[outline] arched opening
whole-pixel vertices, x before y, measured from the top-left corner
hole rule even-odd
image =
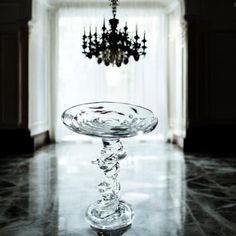
[[[54,1],[52,5],[46,5],[35,0],[35,21],[33,18],[30,40],[32,45],[31,58],[37,58],[30,72],[30,127],[33,133],[41,132],[46,126],[50,127],[52,139],[59,140],[66,139],[70,134],[62,125],[60,117],[63,110],[73,105],[85,102],[108,100],[134,103],[145,106],[153,110],[159,118],[159,127],[152,137],[164,140],[181,143],[185,133],[186,109],[186,47],[183,23],[183,2],[174,0],[166,1],[153,0],[148,2],[142,1],[121,1],[117,15],[120,20],[120,28],[127,21],[131,33],[135,31],[135,25],[138,25],[140,35],[146,30],[148,42],[148,53],[145,59],[139,61],[120,68],[102,66],[91,60],[85,58],[81,51],[81,42],[84,26],[88,26],[101,28],[104,16],[107,20],[111,15],[110,9],[106,1],[73,1]],[[50,45],[43,44],[44,39],[50,35]],[[42,73],[46,74],[45,81],[41,81]],[[41,47],[34,47],[35,43],[42,46]],[[48,113],[46,121],[45,117],[45,113]],[[40,97],[47,98],[42,101]],[[47,28],[43,27],[47,23]],[[40,32],[42,37],[38,37]],[[37,48],[37,52],[33,49]]]

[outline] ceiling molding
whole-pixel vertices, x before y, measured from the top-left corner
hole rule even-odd
[[[86,1],[64,0],[55,0],[53,1],[51,0],[51,5],[57,8],[64,7],[69,7],[92,8],[102,8],[109,7],[109,4],[106,2],[108,1],[96,1],[92,0],[90,1]],[[166,8],[166,4],[165,4],[160,1],[146,0],[148,1],[139,0],[141,1],[124,1],[120,3],[119,8],[131,8],[135,7],[150,8],[156,7],[155,8],[165,9]],[[41,1],[45,1],[47,0],[43,0]]]
[[[180,2],[176,0],[177,1],[174,1],[165,8],[165,12],[168,14],[175,10],[176,8],[180,7]]]
[[[52,0],[34,0],[33,2],[37,3],[35,2],[37,2],[41,4],[50,9],[53,9],[54,8],[54,4]]]

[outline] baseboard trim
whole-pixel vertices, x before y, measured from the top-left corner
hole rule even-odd
[[[0,154],[28,154],[32,153],[39,148],[50,143],[49,134],[48,130],[40,134],[33,136],[31,136],[30,131],[29,129],[0,129]]]
[[[184,140],[184,152],[187,153],[199,153],[222,154],[235,154],[236,152],[235,140],[236,132],[236,125],[199,125],[197,126],[189,127],[187,130],[186,134],[186,138]]]
[[[45,132],[32,136],[32,137],[34,141],[34,150],[37,150],[42,147],[47,145],[50,144],[49,131],[45,131]]]
[[[183,148],[183,144],[184,140],[183,136],[178,135],[174,134],[172,137],[172,139],[168,139],[167,142],[168,143],[172,144],[176,146],[182,150]]]

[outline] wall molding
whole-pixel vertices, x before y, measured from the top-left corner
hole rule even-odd
[[[48,0],[34,0],[32,1],[37,1],[39,3],[43,5],[49,9],[53,9],[54,7],[54,3],[52,1]]]
[[[87,8],[100,8],[109,9],[109,3],[105,1],[92,1],[84,2],[86,1],[80,2],[71,0],[65,1],[61,0],[63,1],[56,1],[56,2],[51,4],[52,6],[52,8],[56,8],[57,9],[66,7],[68,8],[72,7]],[[137,7],[146,8],[159,8],[164,10],[166,7],[166,5],[159,2],[152,1],[146,0],[148,1],[139,2],[135,2],[135,5],[132,1],[128,2],[123,1],[119,6],[120,9],[125,8],[134,8],[134,5],[136,9]],[[40,0],[42,1],[44,0]]]
[[[35,123],[31,124],[29,128],[32,136],[33,136],[38,134],[49,130],[49,125],[47,120],[42,121],[34,122]]]
[[[175,10],[176,8],[180,7],[180,2],[179,1],[175,1],[173,2],[166,7],[165,6],[165,11],[168,15],[169,14]]]
[[[34,144],[34,151],[38,150],[40,148],[49,144],[50,144],[50,142],[49,131],[47,130],[45,131],[40,133],[36,135],[34,135],[32,136]]]
[[[29,38],[29,104],[29,122],[28,126],[30,130],[32,136],[34,136],[49,130],[49,114],[48,109],[50,98],[48,95],[50,79],[50,62],[49,60],[51,51],[50,50],[51,43],[50,38],[50,32],[51,27],[50,23],[51,12],[52,6],[50,1],[44,0],[33,0],[33,15],[32,19],[28,24],[30,33]]]

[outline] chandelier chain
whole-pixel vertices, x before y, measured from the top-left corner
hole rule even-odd
[[[116,11],[118,4],[119,6],[119,0],[109,0],[111,1],[110,5],[112,8],[113,17],[116,17],[116,13],[117,9]]]

